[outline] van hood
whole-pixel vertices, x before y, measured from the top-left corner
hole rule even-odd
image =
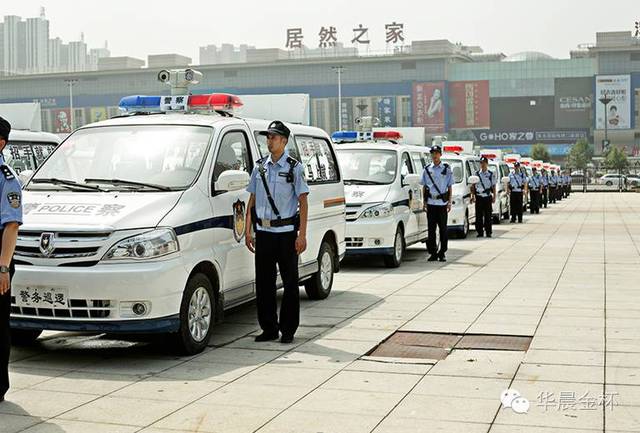
[[[156,227],[162,219],[176,204],[183,191],[144,193],[120,192],[98,193],[65,192],[37,191],[23,191],[23,230],[89,230],[93,229],[108,230],[123,230]]]
[[[347,205],[361,205],[369,203],[377,203],[386,201],[392,185],[345,185],[345,197]]]

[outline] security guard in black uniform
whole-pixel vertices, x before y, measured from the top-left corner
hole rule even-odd
[[[8,142],[11,126],[6,120],[0,117],[0,236],[1,241],[0,258],[0,402],[4,401],[4,397],[9,388],[8,366],[11,346],[9,325],[11,305],[11,280],[15,271],[13,260],[13,256],[16,244],[19,227],[22,223],[22,198],[21,185],[14,171],[5,164],[4,158],[1,154]]]
[[[246,216],[245,242],[250,251],[255,252],[256,298],[259,324],[263,332],[254,339],[258,342],[271,341],[279,338],[279,333],[282,332],[281,343],[292,343],[299,321],[300,311],[299,298],[298,257],[306,248],[306,238],[308,207],[307,196],[309,192],[302,165],[284,151],[290,135],[290,129],[281,121],[274,121],[269,125],[268,130],[259,133],[266,136],[270,155],[258,161],[253,171],[247,191],[251,193]],[[280,272],[284,288],[279,321],[277,316],[276,279],[276,263]],[[255,227],[256,239],[252,239],[251,226]]]
[[[482,238],[486,233],[486,237],[492,238],[492,221],[493,205],[496,199],[496,188],[497,180],[492,172],[488,168],[488,158],[483,156],[480,161],[481,170],[476,173],[479,179],[478,183],[472,186],[472,193],[471,202],[475,202],[476,218],[476,225],[477,237]]]

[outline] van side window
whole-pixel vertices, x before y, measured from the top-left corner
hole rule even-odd
[[[424,169],[425,165],[424,161],[425,162],[420,153],[414,152],[410,154],[412,155],[411,156],[415,170],[416,172],[420,172]]]
[[[301,162],[304,168],[307,181],[309,184],[320,183],[333,183],[339,181],[338,164],[334,153],[329,143],[326,139],[306,136],[295,136],[295,143],[299,146],[301,154]]]
[[[411,161],[408,153],[403,153],[402,158],[401,164],[401,168],[400,172],[403,179],[406,175],[413,173],[414,171],[412,167]]]
[[[467,172],[465,177],[467,178],[472,175],[475,174],[474,166],[470,161],[466,161],[466,170]]]
[[[267,137],[258,133],[261,131],[255,131],[255,136],[258,147],[260,154],[260,159],[269,155],[267,143]],[[285,148],[289,155],[290,156],[299,161],[300,161],[300,155],[294,139],[291,137],[288,142]]]
[[[221,173],[228,170],[241,170],[251,174],[252,168],[252,162],[246,134],[241,131],[233,131],[225,134],[219,147],[214,168],[213,180],[217,181]]]

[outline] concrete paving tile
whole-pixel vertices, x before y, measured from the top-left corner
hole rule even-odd
[[[531,344],[530,349],[547,349],[554,350],[560,348],[564,350],[579,351],[604,351],[604,337],[594,338],[596,337],[587,337],[578,339],[574,338],[559,336],[534,336]]]
[[[360,341],[377,343],[386,340],[393,332],[393,330],[365,329],[352,327],[348,324],[347,326],[333,329],[323,334],[323,339],[354,341]]]
[[[262,408],[284,409],[290,406],[312,390],[310,387],[297,387],[278,385],[277,387],[273,385],[258,385],[253,383],[249,384],[239,383],[235,382],[227,385],[217,390],[198,400],[197,404],[218,405],[225,405],[248,406]]]
[[[514,425],[505,425],[493,424],[489,432],[492,433],[591,433],[602,432],[602,430],[581,428],[577,429],[566,427],[561,428],[547,427],[522,426]]]
[[[237,365],[229,363],[211,363],[193,362],[191,361],[164,371],[158,374],[157,377],[190,381],[197,381],[202,380],[220,382],[228,382],[236,379],[258,368],[258,366],[252,365]]]
[[[371,392],[382,392],[406,394],[418,383],[422,376],[417,375],[371,372],[341,371],[322,385],[320,389],[349,390]]]
[[[95,396],[80,394],[44,391],[30,389],[10,391],[5,396],[7,402],[0,405],[0,414],[27,415],[38,417],[48,418],[53,417],[82,405],[96,398]]]
[[[565,350],[531,349],[529,349],[526,354],[523,363],[532,364],[574,365],[604,366],[604,352],[571,351]]]
[[[605,393],[609,395],[613,395],[613,398],[616,403],[623,406],[636,406],[640,409],[640,386],[634,385],[606,384],[605,389]]]
[[[640,339],[627,339],[611,338],[607,338],[607,351],[614,352],[625,352],[640,353]]]
[[[447,376],[435,376],[428,373],[411,392],[411,394],[450,397],[460,397],[478,399],[488,399],[494,401],[500,396],[501,392],[508,388],[510,383],[509,379],[482,378]]]
[[[249,433],[255,431],[278,414],[279,409],[259,408],[247,406],[216,405],[200,404],[192,404],[155,423],[151,427],[163,429],[182,430],[193,432],[218,433]]]
[[[437,363],[429,372],[430,375],[451,376],[484,377],[503,379],[510,379],[514,376],[519,365],[524,356],[524,352],[491,351],[487,350],[482,351],[476,350],[458,350],[456,349],[444,360]]]
[[[347,366],[344,371],[358,371],[369,372],[392,373],[398,374],[425,375],[430,370],[435,362],[433,364],[417,363],[404,363],[379,360],[369,360],[365,357],[356,361]]]
[[[334,433],[369,433],[381,420],[383,416],[377,416],[335,413],[315,411],[289,410],[281,414],[257,431],[257,433],[317,433],[321,432]]]
[[[140,379],[139,377],[127,375],[128,376],[95,373],[91,372],[71,372],[33,386],[33,389],[58,392],[67,392],[70,390],[80,394],[101,395],[105,395],[124,387]]]
[[[640,385],[640,368],[634,367],[630,368],[628,367],[611,367],[607,365],[606,370],[606,379],[607,383],[613,384],[632,385]]]
[[[190,362],[211,364],[218,363],[231,363],[239,365],[256,366],[269,362],[283,354],[286,350],[282,350],[282,345],[278,344],[281,350],[267,350],[251,349],[229,348],[225,347],[219,348],[215,348],[195,358]]]
[[[106,396],[93,401],[59,416],[60,419],[75,421],[79,421],[103,423],[117,423],[125,425],[134,426],[145,427],[166,416],[177,410],[184,405],[183,403],[167,401],[124,398]]]
[[[529,363],[521,365],[516,376],[516,380],[556,382],[573,382],[603,384],[604,382],[604,367],[597,366],[564,365],[542,364],[534,364]]]
[[[392,412],[393,417],[446,421],[474,422],[479,423],[490,423],[493,419],[500,406],[500,401],[498,397],[493,400],[483,399],[474,399],[466,397],[449,397],[425,395],[410,394]]]
[[[613,352],[609,352],[606,354],[607,362],[607,366],[612,367],[631,367],[640,368],[640,352],[635,353]]]
[[[292,409],[296,410],[354,414],[378,416],[383,416],[392,410],[404,396],[402,394],[375,392],[371,392],[325,389],[317,389],[295,404]]]
[[[607,432],[612,431],[637,432],[640,431],[640,407],[622,406],[617,406],[610,410],[608,408],[605,414],[605,426]]]
[[[95,363],[78,369],[78,371],[94,372],[98,373],[120,375],[135,375],[137,376],[151,374],[156,374],[186,362],[184,359],[160,359],[142,358],[134,359],[112,358]]]
[[[59,370],[44,370],[24,368],[16,368],[10,363],[9,375],[11,387],[14,389],[18,389],[29,388],[46,381],[64,374],[64,372]]]
[[[193,381],[175,380],[156,377],[152,377],[129,385],[111,394],[111,396],[115,397],[182,402],[192,402],[208,394],[225,385],[225,382],[205,381]]]
[[[320,385],[337,373],[337,370],[322,368],[290,368],[289,364],[280,365],[271,363],[263,366],[238,379],[235,383],[251,385],[252,384],[258,385],[287,386],[307,388],[310,390]]]
[[[24,433],[85,433],[90,431],[92,433],[133,433],[140,429],[137,427],[124,425],[96,423],[94,422],[85,422],[71,421],[59,419],[50,419],[42,423],[34,426],[24,431]]]
[[[488,433],[491,424],[483,423],[457,422],[447,421],[428,420],[413,418],[402,418],[395,416],[390,416],[383,421],[372,433],[439,433]]]
[[[2,423],[0,426],[0,432],[5,433],[17,433],[22,431],[29,427],[41,422],[43,422],[41,418],[29,416],[25,414],[23,415],[12,415],[3,413],[0,415]],[[0,411],[3,405],[9,405],[12,403],[6,402],[0,404]]]

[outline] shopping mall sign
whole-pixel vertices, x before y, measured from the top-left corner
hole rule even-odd
[[[334,26],[322,26],[317,34],[318,38],[318,48],[332,48],[337,46],[338,42],[338,29]],[[404,30],[404,24],[393,22],[385,25],[385,42],[388,44],[398,45],[404,43],[405,39]],[[301,49],[304,45],[304,33],[302,28],[288,28],[286,34],[286,42],[285,47],[289,49]],[[359,23],[358,27],[352,29],[353,35],[351,39],[352,44],[364,45],[368,46],[371,42],[369,36],[369,28]]]
[[[540,131],[534,130],[474,130],[474,134],[477,140],[480,145],[499,145],[522,144],[547,143],[568,143],[572,144],[581,139],[588,139],[588,129],[579,129],[577,130],[544,130]]]

